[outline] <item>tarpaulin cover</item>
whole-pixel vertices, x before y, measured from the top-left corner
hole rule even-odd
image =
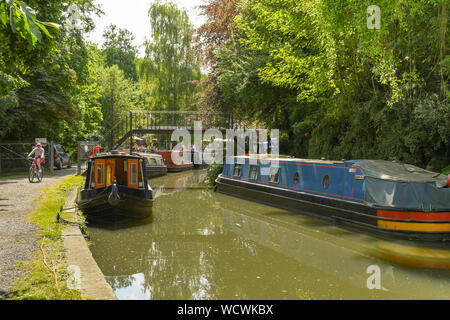
[[[447,176],[428,171],[412,165],[398,163],[380,160],[365,160],[354,163],[353,166],[361,169],[365,176],[364,188],[366,201],[379,206],[421,210],[425,211],[442,210],[450,210],[450,189],[447,185]]]

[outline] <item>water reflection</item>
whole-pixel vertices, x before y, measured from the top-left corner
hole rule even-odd
[[[130,218],[122,216],[114,216],[108,215],[104,217],[93,217],[95,218],[86,217],[86,224],[88,229],[93,228],[109,230],[113,230],[128,229],[137,227],[152,223],[154,217],[150,216],[144,219],[138,219]]]
[[[206,176],[206,170],[189,170],[189,171],[174,173],[169,173],[168,175],[155,179],[151,179],[149,182],[153,190],[153,198],[155,199],[163,195],[166,195],[175,192],[182,191],[189,187],[197,185],[201,183],[205,180]]]
[[[400,265],[413,267],[421,269],[426,268],[435,269],[450,270],[450,250],[448,249],[448,245],[444,244],[426,245],[428,246],[401,242],[378,241],[377,255],[382,259]]]
[[[89,226],[92,243],[91,249],[95,258],[119,299],[360,299],[421,298],[450,299],[450,279],[448,271],[405,267],[397,262],[387,259],[386,251],[402,255],[402,250],[389,248],[390,242],[383,242],[369,236],[352,232],[285,211],[216,193],[209,189],[188,188],[192,184],[201,182],[204,169],[166,176],[152,181],[152,187],[160,192],[154,204],[152,221],[117,229]],[[380,266],[382,290],[369,290],[366,285],[369,276],[366,272],[368,266],[374,264]],[[449,263],[448,247],[439,248],[441,254],[440,259]]]
[[[224,210],[224,218],[225,226],[234,232],[273,250],[295,259],[303,266],[319,270],[326,274],[333,276],[334,281],[342,281],[361,289],[367,290],[367,281],[368,275],[365,271],[368,266],[375,264],[380,266],[382,283],[383,298],[389,297],[396,298],[404,296],[411,298],[450,298],[450,273],[424,269],[442,269],[449,270],[450,260],[450,251],[447,244],[433,245],[429,244],[425,247],[416,243],[390,242],[376,239],[331,226],[311,223],[303,224],[309,227],[316,225],[315,229],[309,230],[299,229],[285,223],[284,219],[277,221],[264,219],[264,215],[255,214],[250,212]],[[415,266],[420,268],[406,272],[398,267],[405,266]],[[388,263],[395,262],[394,266]]]

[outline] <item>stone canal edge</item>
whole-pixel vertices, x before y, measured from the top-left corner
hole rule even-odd
[[[106,281],[102,272],[94,259],[86,241],[78,225],[67,225],[62,230],[62,236],[64,241],[64,245],[66,253],[66,257],[72,275],[72,286],[76,289],[80,290],[83,299],[96,300],[118,300],[109,284]],[[68,191],[64,207],[69,209],[64,211],[72,216],[71,221],[77,221],[77,209],[76,205],[77,189],[76,187]]]

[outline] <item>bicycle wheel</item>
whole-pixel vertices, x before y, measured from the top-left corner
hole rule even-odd
[[[41,182],[43,177],[43,172],[42,168],[39,172],[39,169],[37,169],[38,171],[36,172],[36,176],[38,180],[38,182]]]
[[[33,165],[31,168],[30,166],[29,175],[29,182],[32,183],[34,179],[34,172],[33,168],[34,170]]]

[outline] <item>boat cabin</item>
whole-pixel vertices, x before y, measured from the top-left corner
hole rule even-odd
[[[167,167],[164,159],[161,155],[153,153],[142,153],[138,152],[140,153],[132,153],[139,156],[140,156],[144,158],[144,166],[147,176],[147,178],[152,178],[164,175],[168,174],[167,173]]]
[[[85,189],[98,189],[107,187],[113,184],[115,178],[117,186],[124,186],[135,189],[147,189],[147,179],[143,164],[144,158],[140,156],[124,154],[103,154],[90,158],[85,185]]]
[[[164,159],[161,155],[157,154],[139,153],[134,153],[136,154],[144,157],[145,159],[145,164],[148,166],[165,166],[165,162]]]
[[[110,217],[123,216],[129,218],[144,218],[150,216],[153,199],[151,187],[148,184],[144,163],[144,158],[140,156],[116,152],[100,154],[90,157],[86,174],[86,179],[84,189],[80,190],[77,201],[79,208],[90,217]]]
[[[229,163],[224,166],[223,176],[233,179],[289,190],[309,193],[317,195],[332,197],[349,201],[360,202],[364,201],[363,186],[363,173],[360,169],[352,167],[352,162],[321,160],[297,159],[287,157],[273,158],[269,157],[263,158],[236,157],[234,163]]]
[[[170,172],[174,172],[192,169],[194,165],[193,164],[190,160],[191,158],[191,154],[190,150],[161,150],[157,153],[162,156],[167,166],[167,170]],[[173,160],[173,156],[177,155],[175,156],[177,156],[181,163],[175,163]]]

